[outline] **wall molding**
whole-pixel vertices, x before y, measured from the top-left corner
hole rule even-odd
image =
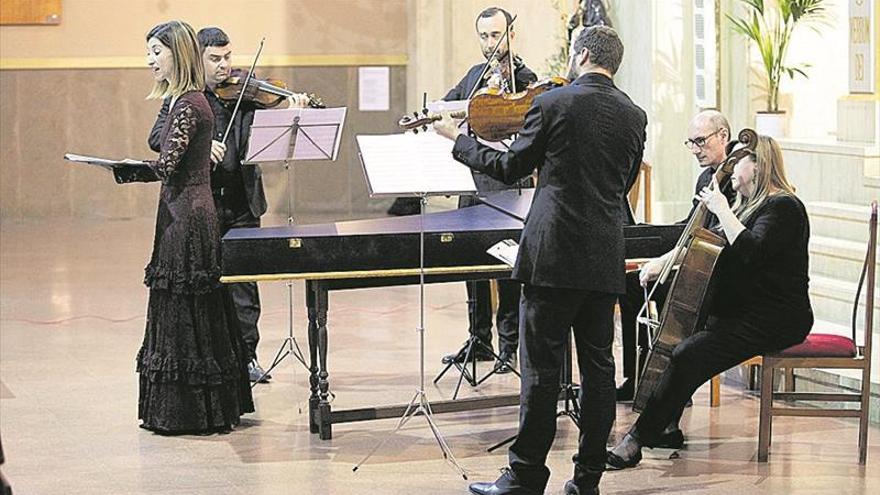
[[[107,57],[13,58],[0,58],[0,70],[82,69],[146,68],[146,56],[105,56]],[[408,56],[404,54],[387,54],[365,55],[339,54],[317,54],[313,55],[263,55],[259,62],[258,67],[327,66],[404,66],[408,64]],[[249,66],[252,61],[251,55],[233,56],[233,66]]]

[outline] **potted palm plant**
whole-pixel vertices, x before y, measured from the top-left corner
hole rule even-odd
[[[786,56],[795,28],[804,25],[817,29],[828,22],[829,14],[826,7],[827,0],[739,0],[746,8],[744,17],[727,16],[735,31],[755,43],[760,54],[766,86],[766,109],[756,115],[756,128],[759,133],[779,137],[784,135],[786,117],[784,110],[779,110],[779,90],[783,77],[794,78],[797,74],[806,77],[807,64],[786,65]]]

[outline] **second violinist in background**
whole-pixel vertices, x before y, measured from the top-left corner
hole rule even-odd
[[[205,27],[198,32],[206,81],[205,93],[214,115],[214,135],[211,151],[211,161],[214,166],[211,175],[211,187],[221,229],[221,237],[233,228],[260,227],[260,218],[268,209],[259,165],[241,163],[245,158],[250,130],[256,108],[253,103],[243,100],[224,145],[221,141],[230,121],[235,103],[221,100],[214,92],[215,88],[233,75],[247,76],[244,72],[231,67],[232,45],[226,33],[218,27]],[[258,321],[261,309],[257,284],[252,282],[229,285],[243,339],[250,354],[248,369],[251,381],[269,381],[257,360],[257,347],[259,340]],[[168,111],[167,100],[163,105],[149,140],[150,147],[157,152],[160,144],[159,135]],[[293,107],[305,107],[310,99],[304,94],[295,94],[290,100]]]
[[[484,10],[477,16],[475,25],[482,53],[488,61],[473,66],[457,85],[448,92],[442,100],[449,101],[468,99],[476,90],[492,86],[503,89],[510,84],[503,82],[510,76],[502,71],[489,70],[486,77],[480,78],[496,45],[501,44],[495,55],[499,67],[505,65],[509,59],[510,42],[503,38],[508,25],[510,25],[509,39],[516,40],[511,13],[501,8],[491,7]],[[498,281],[498,305],[496,324],[499,337],[499,354],[501,361],[496,364],[500,373],[508,372],[515,366],[518,343],[520,284],[509,279]],[[475,333],[488,348],[492,349],[492,314],[490,285],[488,281],[467,282],[469,319],[469,332]],[[515,87],[512,92],[523,91],[538,78],[515,53],[513,57]],[[471,171],[479,193],[509,189],[511,186],[480,172]],[[474,196],[460,196],[458,208],[473,206],[478,203]],[[493,356],[481,347],[475,348],[477,360],[491,360]],[[445,355],[442,362],[447,363],[453,360],[464,361],[464,353]],[[530,177],[524,187],[533,187]]]

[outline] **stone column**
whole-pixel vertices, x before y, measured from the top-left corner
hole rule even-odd
[[[878,28],[880,24],[880,9],[876,0],[849,0],[848,28],[849,32],[849,94],[838,100],[838,140],[847,142],[880,144],[880,66],[877,59],[877,52],[880,47]],[[866,175],[880,177],[880,170],[866,171]]]

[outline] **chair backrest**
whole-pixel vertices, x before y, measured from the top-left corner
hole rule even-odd
[[[643,205],[645,223],[650,223],[652,214],[651,208],[652,204],[651,178],[652,168],[648,162],[642,161],[640,165],[640,170],[634,183],[628,194],[628,200],[634,216],[637,211],[640,204]],[[644,197],[640,202],[640,196]]]
[[[878,204],[876,200],[871,203],[871,214],[869,222],[869,237],[865,260],[859,280],[852,315],[853,344],[856,342],[857,318],[862,289],[867,281],[865,304],[865,341],[863,355],[870,359],[872,346],[875,278],[878,208]]]

